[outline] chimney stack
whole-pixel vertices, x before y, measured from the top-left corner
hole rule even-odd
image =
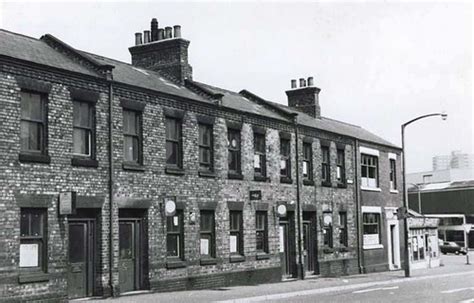
[[[319,95],[320,89],[314,86],[314,77],[308,77],[307,81],[303,78],[299,78],[299,88],[296,87],[297,82],[295,79],[291,80],[291,89],[286,92],[288,99],[288,106],[310,115],[315,118],[321,118],[321,111],[319,103]]]
[[[150,31],[146,30],[144,32],[144,43],[147,44],[145,43],[149,43],[151,42],[150,37]]]
[[[181,27],[180,25],[176,25],[172,28],[174,28],[174,38],[181,38]]]
[[[158,39],[158,22],[156,18],[153,18],[151,22],[151,41],[157,41]]]
[[[296,79],[292,79],[291,82],[291,89],[293,89],[297,88],[297,80]]]
[[[158,21],[154,17],[151,22],[151,31],[144,30],[145,40],[143,44],[141,32],[136,34],[135,46],[129,48],[132,58],[132,65],[159,72],[162,75],[179,83],[184,84],[184,79],[192,79],[192,68],[188,61],[188,49],[190,42],[181,37],[181,25],[176,25],[173,27],[168,26],[164,28],[158,28]]]
[[[142,33],[135,33],[135,46],[138,46],[142,44]]]

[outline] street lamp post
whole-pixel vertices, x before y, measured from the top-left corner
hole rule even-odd
[[[447,120],[447,114],[443,112],[444,113],[434,113],[420,116],[413,119],[401,125],[402,147],[402,162],[403,184],[403,207],[408,211],[408,199],[406,183],[406,176],[405,153],[405,128],[410,124],[418,120],[434,116],[441,116],[443,120]],[[403,219],[404,221],[404,251],[405,273],[405,277],[410,277],[409,253],[408,248],[409,231],[408,226],[408,219],[406,215]]]

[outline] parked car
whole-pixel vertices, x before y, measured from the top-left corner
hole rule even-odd
[[[457,255],[461,253],[462,254],[466,255],[467,253],[466,249],[455,242],[444,241],[441,246],[440,244],[440,249],[441,253],[445,254],[449,253],[453,253]]]

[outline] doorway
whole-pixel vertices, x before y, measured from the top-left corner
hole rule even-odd
[[[317,254],[316,223],[316,212],[303,212],[303,251],[305,271],[309,274],[319,274],[318,270],[317,261]]]
[[[142,223],[140,218],[120,218],[119,223],[119,284],[121,293],[137,290],[141,289],[142,285],[141,282],[143,273],[141,269],[142,260],[141,259],[141,239],[142,235],[141,228]]]
[[[390,220],[387,222],[388,244],[388,252],[389,270],[396,270],[401,268],[400,259],[400,242],[399,229],[399,225],[398,221],[394,220]]]
[[[279,235],[280,251],[279,249],[282,274],[283,279],[295,277],[296,273],[295,254],[294,227],[293,212],[287,212],[287,217],[281,217],[279,223]]]
[[[69,219],[69,250],[68,254],[69,258],[68,269],[68,298],[70,299],[88,297],[93,296],[94,292],[95,270],[95,254],[96,250],[95,243],[95,233],[96,225],[94,219]]]

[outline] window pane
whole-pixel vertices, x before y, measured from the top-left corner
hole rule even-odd
[[[43,217],[41,214],[37,213],[32,213],[31,216],[31,236],[41,236],[43,232]]]
[[[265,136],[261,134],[254,134],[254,145],[255,152],[261,153],[265,153]]]
[[[22,150],[27,150],[40,151],[42,144],[43,128],[41,124],[33,122],[21,121],[20,140]]]
[[[238,131],[233,130],[229,130],[228,135],[228,145],[229,149],[237,150],[240,149],[240,132]]]
[[[41,242],[35,242],[33,243],[21,243],[20,246],[20,258],[19,266],[22,267],[38,267],[40,266],[40,262],[41,256],[40,252],[42,248]]]
[[[90,134],[91,134],[89,130],[77,128],[73,128],[73,149],[76,154],[90,155]]]
[[[280,140],[280,154],[284,156],[289,156],[290,154],[290,141],[285,139],[281,139],[283,140]]]
[[[239,171],[240,165],[239,160],[239,156],[238,151],[229,151],[228,159],[229,165],[229,170],[231,171],[235,171],[235,172]]]
[[[73,124],[74,126],[78,126],[86,128],[90,128],[92,124],[91,121],[92,121],[91,112],[91,107],[89,103],[83,102],[74,101],[73,104],[74,111],[73,116],[74,121]]]
[[[170,232],[179,232],[180,230],[181,221],[179,216],[177,213],[176,215],[167,217],[167,231]]]
[[[29,119],[33,120],[42,121],[43,117],[42,104],[41,95],[32,93],[25,92],[21,92],[21,117],[24,119]]]
[[[210,146],[211,140],[211,127],[208,125],[200,124],[199,127],[199,144],[202,145],[206,146]]]
[[[375,167],[369,167],[369,178],[376,178],[376,176],[375,171],[376,173]]]
[[[201,223],[200,227],[202,232],[212,232],[213,230],[213,217],[212,213],[202,212],[201,213],[201,218],[200,223]]]
[[[22,210],[20,221],[20,232],[21,236],[26,236],[30,235],[30,231],[29,227],[30,217],[28,213],[24,213]]]
[[[174,140],[178,140],[178,134],[177,121],[176,119],[166,118],[166,138],[169,139]]]
[[[178,144],[175,142],[166,141],[166,148],[167,164],[172,164],[177,165],[178,163]]]
[[[210,150],[207,148],[200,147],[199,150],[199,159],[200,163],[210,163]]]
[[[180,256],[179,247],[180,236],[175,234],[168,234],[167,237],[167,255],[170,256],[176,256],[176,257]]]
[[[125,134],[139,135],[138,134],[138,127],[137,129],[138,123],[138,115],[135,111],[124,110],[123,113],[123,124],[124,122],[123,130]]]
[[[230,235],[229,240],[229,249],[230,253],[235,253],[239,252],[238,250],[239,246],[239,242],[238,235]]]
[[[201,235],[200,240],[200,254],[203,255],[210,255],[212,251],[211,247],[211,243],[212,239],[210,235]]]
[[[134,162],[138,161],[138,139],[134,137],[129,136],[125,136],[124,139],[124,157],[126,161]]]
[[[265,240],[265,235],[263,231],[257,231],[256,234],[256,249],[259,250],[263,251],[265,248],[265,244],[264,246]]]

